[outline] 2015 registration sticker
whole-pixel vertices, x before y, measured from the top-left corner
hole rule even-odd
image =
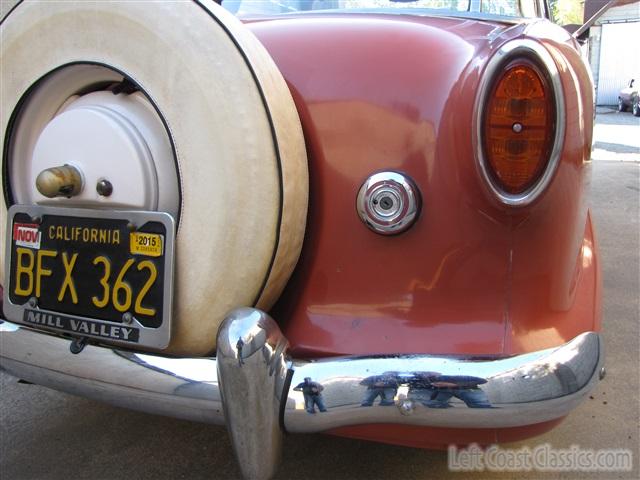
[[[153,233],[133,232],[130,235],[130,254],[145,255],[155,257],[161,256],[163,252],[163,239],[162,235]]]

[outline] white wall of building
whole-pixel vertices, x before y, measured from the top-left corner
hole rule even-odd
[[[612,8],[605,13],[590,30],[590,50],[589,57],[596,89],[596,104],[601,105],[616,105],[619,90],[627,86],[630,79],[635,78],[640,82],[640,0],[630,4]]]
[[[619,90],[628,86],[629,80],[633,78],[640,83],[640,22],[629,22],[625,23],[613,23],[603,24],[601,34],[599,72],[597,84],[597,105],[613,105],[617,103]]]

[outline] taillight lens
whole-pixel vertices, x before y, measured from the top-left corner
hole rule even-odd
[[[510,194],[519,194],[527,191],[540,179],[548,164],[555,137],[555,109],[552,91],[546,78],[532,62],[524,59],[518,59],[508,63],[494,81],[494,86],[487,100],[482,121],[482,132],[484,155],[494,182],[499,188]]]

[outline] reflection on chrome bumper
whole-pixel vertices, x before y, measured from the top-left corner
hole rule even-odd
[[[232,312],[219,330],[217,358],[173,358],[156,355],[127,352],[89,345],[77,356],[69,352],[69,340],[37,332],[5,321],[0,324],[0,366],[13,375],[34,383],[141,411],[193,420],[227,425],[243,474],[249,478],[269,478],[276,470],[283,428],[289,432],[318,432],[337,427],[363,424],[388,423],[461,428],[511,427],[538,423],[564,416],[580,402],[596,384],[603,369],[602,343],[598,333],[588,332],[559,347],[501,359],[480,359],[445,356],[411,355],[331,358],[314,361],[291,360],[287,355],[287,342],[274,321],[259,310],[245,308]]]
[[[284,418],[286,430],[290,432],[315,432],[342,426],[375,423],[397,423],[427,426],[462,428],[514,427],[538,423],[564,416],[577,405],[598,380],[602,360],[600,336],[590,331],[559,347],[497,360],[456,358],[424,355],[389,357],[329,359],[312,362],[293,362],[293,386],[303,387],[306,378],[323,386],[321,404],[326,412],[311,416],[305,408],[303,394],[290,390]]]

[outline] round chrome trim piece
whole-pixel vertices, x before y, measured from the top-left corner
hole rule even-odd
[[[474,148],[480,173],[491,192],[503,203],[510,206],[525,206],[533,202],[545,190],[554,174],[559,162],[563,144],[565,129],[565,111],[564,94],[558,69],[551,55],[541,44],[529,39],[518,39],[506,43],[491,57],[485,69],[480,82],[479,91],[476,97],[474,123]],[[482,144],[482,120],[487,99],[490,93],[499,70],[506,62],[519,57],[533,59],[543,68],[551,81],[556,110],[555,119],[555,132],[553,146],[547,166],[537,183],[526,191],[518,194],[509,194],[499,187],[492,178],[484,154]]]
[[[420,194],[414,182],[407,176],[397,172],[385,171],[371,175],[362,185],[357,195],[357,211],[362,221],[374,232],[384,235],[392,235],[406,231],[415,221],[420,209]]]

